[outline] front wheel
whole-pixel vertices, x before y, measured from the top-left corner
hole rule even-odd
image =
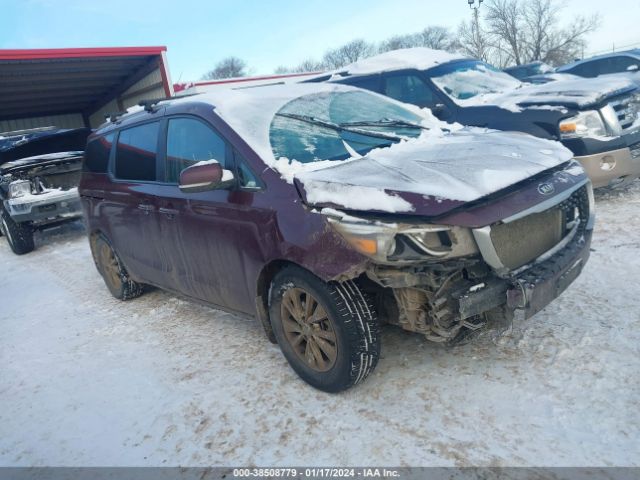
[[[286,359],[300,377],[314,387],[327,392],[338,392],[349,388],[365,379],[375,369],[380,351],[377,316],[374,307],[354,281],[326,283],[305,270],[292,266],[282,270],[274,277],[270,297],[270,318],[275,336]]]
[[[35,247],[33,232],[33,228],[30,223],[19,223],[14,221],[6,210],[2,207],[0,207],[0,223],[2,228],[0,229],[6,237],[9,245],[13,252],[18,255],[22,255],[33,251]]]

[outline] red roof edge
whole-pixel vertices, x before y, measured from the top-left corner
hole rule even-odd
[[[87,48],[40,49],[8,49],[4,50],[0,49],[0,60],[24,60],[47,59],[82,58],[110,57],[159,55],[167,50],[167,46],[148,46],[146,47],[109,47]]]

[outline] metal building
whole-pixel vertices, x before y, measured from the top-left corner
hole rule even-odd
[[[144,99],[167,98],[173,96],[173,86],[170,79],[165,46],[153,47],[86,48],[21,50],[0,50],[0,132],[48,126],[56,126],[61,128],[98,127],[104,120],[106,114],[120,112]]]

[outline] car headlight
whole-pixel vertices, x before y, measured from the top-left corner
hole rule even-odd
[[[352,217],[332,209],[323,209],[322,213],[328,217],[329,222],[342,237],[356,250],[380,263],[408,263],[448,257],[471,255],[477,252],[477,247],[470,232],[466,229],[441,225],[407,225],[389,224]]]
[[[17,198],[31,193],[31,186],[30,181],[26,180],[16,180],[9,184],[9,198]]]
[[[594,110],[580,112],[575,116],[561,121],[559,125],[560,135],[562,139],[593,137],[604,137],[609,135],[602,118],[599,112]]]

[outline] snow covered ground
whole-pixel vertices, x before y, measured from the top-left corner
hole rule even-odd
[[[466,345],[449,350],[389,326],[383,333],[383,356],[376,371],[364,384],[337,396],[314,391],[295,376],[276,347],[267,342],[259,324],[188,302],[158,290],[126,303],[112,299],[94,267],[80,223],[37,235],[37,251],[22,257],[14,256],[0,238],[0,465],[63,465],[67,466],[196,465],[542,465],[565,466],[640,465],[638,434],[640,430],[640,181],[625,190],[597,195],[598,221],[591,259],[582,276],[562,297],[529,321],[517,320],[512,331],[501,336],[487,334]]]

